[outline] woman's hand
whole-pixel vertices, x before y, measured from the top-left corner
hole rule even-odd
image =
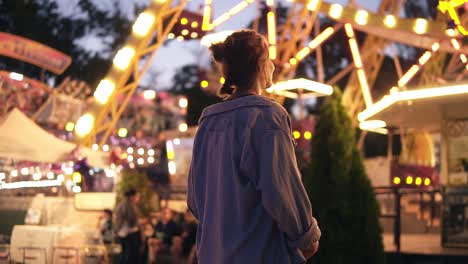
[[[314,243],[308,248],[303,250],[302,251],[302,252],[305,258],[308,259],[315,255],[318,250],[319,246],[319,242],[318,241]]]

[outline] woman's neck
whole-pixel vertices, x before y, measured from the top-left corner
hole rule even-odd
[[[228,98],[226,99],[228,100],[237,98],[252,95],[259,95],[259,92],[255,90],[251,89],[247,90],[245,90],[237,91]]]

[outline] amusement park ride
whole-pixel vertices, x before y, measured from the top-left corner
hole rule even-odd
[[[271,96],[281,102],[284,97],[296,98],[300,99],[308,96],[327,95],[332,93],[331,86],[347,75],[351,74],[343,96],[343,102],[351,117],[364,129],[381,132],[387,132],[383,123],[368,122],[374,114],[380,110],[387,96],[375,103],[372,93],[372,89],[387,51],[397,42],[426,50],[415,64],[404,73],[397,56],[392,54],[399,80],[389,93],[395,97],[425,97],[424,90],[408,93],[406,84],[422,71],[421,85],[427,86],[444,84],[463,79],[468,69],[467,60],[468,47],[460,43],[466,32],[463,27],[467,18],[466,11],[460,17],[458,10],[465,8],[464,1],[440,1],[439,11],[450,14],[454,27],[447,27],[449,16],[439,13],[435,22],[421,18],[407,19],[399,17],[404,0],[382,0],[376,13],[357,8],[355,1],[350,1],[348,5],[332,4],[319,0],[302,0],[292,1],[285,24],[277,25],[275,15],[275,0],[267,0],[267,37],[269,44],[269,53],[277,68],[274,78],[280,85],[271,87],[268,91]],[[99,138],[98,144],[102,146],[115,129],[118,120],[136,89],[141,78],[148,68],[152,58],[166,38],[174,38],[173,29],[179,27],[179,40],[190,37],[195,38],[222,35],[214,32],[217,26],[232,18],[248,6],[255,4],[260,8],[260,0],[242,0],[219,17],[212,19],[213,0],[205,0],[202,21],[189,21],[183,14],[186,1],[160,0],[153,0],[145,11],[140,14],[134,24],[132,33],[125,44],[114,57],[113,66],[97,87],[94,94],[95,102],[92,110],[81,116],[75,127],[76,135],[81,139],[83,144],[90,146]],[[325,81],[321,45],[339,30],[345,30],[348,39],[353,61],[335,76]],[[317,52],[317,82],[326,85],[326,89],[316,91],[317,83],[311,84],[305,79],[292,80],[298,63],[312,52]],[[335,26],[326,28],[320,32],[319,13],[329,17],[337,22]],[[359,47],[355,37],[355,30],[367,33],[367,37],[363,44]],[[458,91],[448,88],[443,91],[453,94],[466,91]],[[450,56],[449,62],[444,64],[446,56]],[[256,21],[253,27],[259,27]],[[122,103],[117,99],[124,98]],[[315,36],[311,38],[315,28]],[[180,30],[184,25],[186,29]]]

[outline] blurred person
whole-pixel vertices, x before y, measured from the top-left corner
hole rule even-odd
[[[153,227],[153,228],[161,221],[162,217],[162,215],[160,211],[155,211],[157,212],[152,212],[150,218],[150,222]]]
[[[174,220],[174,214],[171,209],[170,209],[166,207],[162,211],[162,218],[160,222],[155,226],[156,238],[162,240],[163,244],[168,251],[171,248],[173,240],[174,237],[180,234],[179,229],[179,228]]]
[[[106,210],[103,210],[103,214],[99,217],[99,229],[102,239],[105,244],[109,244],[113,243],[114,233],[113,235],[112,210],[108,209],[104,209]]]
[[[141,224],[142,228],[142,238],[141,238],[143,243],[142,246],[142,253],[141,258],[143,263],[147,263],[147,260],[150,260],[151,256],[150,251],[151,253],[151,245],[150,240],[151,240],[154,233],[154,229],[152,223],[151,225],[151,221],[145,221],[145,223]]]
[[[268,43],[260,34],[250,30],[244,30],[233,33],[222,42],[213,44],[210,49],[216,62],[220,65],[225,81],[219,93],[224,98],[224,102],[207,107],[200,118],[198,130],[194,141],[193,154],[188,182],[188,195],[187,200],[189,208],[199,222],[196,242],[198,263],[282,263],[305,263],[307,259],[316,253],[321,233],[316,221],[312,214],[312,207],[301,181],[295,155],[290,118],[286,110],[278,103],[261,95],[264,90],[272,85],[274,66],[269,58]]]
[[[139,216],[140,214],[137,205],[140,200],[140,193],[133,189],[131,189],[125,192],[125,197],[117,206],[115,210],[115,229],[118,237],[119,237],[122,250],[120,261],[121,264],[136,263],[142,263],[141,256],[141,234],[139,226]]]

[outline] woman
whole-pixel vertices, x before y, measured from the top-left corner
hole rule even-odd
[[[206,108],[203,112],[195,139],[188,185],[188,207],[199,221],[196,244],[199,263],[303,263],[317,251],[320,232],[316,221],[312,216],[311,205],[300,179],[295,156],[289,116],[285,109],[277,103],[260,95],[266,88],[272,85],[273,64],[268,57],[268,45],[264,38],[256,32],[244,30],[232,34],[224,42],[215,44],[210,47],[215,61],[219,63],[226,81],[220,91],[226,101]]]

